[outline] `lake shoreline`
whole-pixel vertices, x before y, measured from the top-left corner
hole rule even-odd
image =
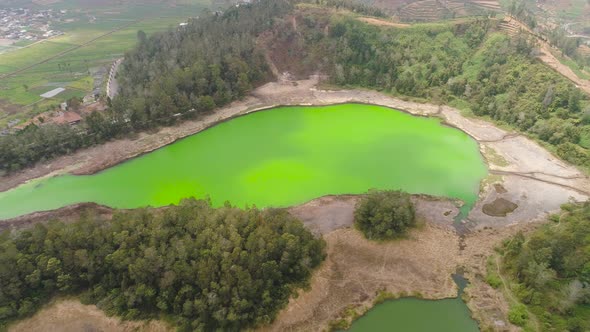
[[[475,208],[476,212],[469,215],[468,219],[479,222],[484,227],[495,223],[495,219],[480,212],[483,205],[491,203],[500,196],[511,202],[519,203],[520,209],[503,219],[502,225],[506,225],[523,220],[534,219],[550,211],[554,211],[571,197],[578,201],[590,197],[590,181],[587,176],[574,167],[563,162],[552,155],[536,143],[518,134],[508,132],[480,119],[465,118],[458,110],[450,107],[406,101],[369,90],[318,90],[319,76],[312,76],[310,79],[284,83],[268,83],[254,90],[251,95],[243,100],[235,102],[199,119],[186,121],[175,127],[164,127],[155,133],[140,133],[136,139],[124,139],[112,141],[43,163],[17,173],[0,178],[0,192],[8,190],[35,179],[45,178],[68,173],[74,175],[87,175],[94,174],[161,148],[229,120],[249,114],[282,106],[321,106],[348,103],[370,104],[386,107],[416,116],[440,118],[443,125],[461,130],[471,137],[478,143],[481,153],[490,172],[490,180],[504,182],[516,182],[521,185],[549,188],[559,187],[559,193],[548,198],[540,205],[547,208],[543,211],[538,211],[519,201],[519,194],[499,195],[491,188],[483,188]],[[543,197],[534,197],[539,201]]]
[[[431,271],[422,259],[445,260],[446,267],[438,269],[438,273],[449,270],[447,277],[440,280],[439,275],[431,275],[433,282],[423,294],[430,294],[433,299],[452,297],[448,283],[452,272],[459,266],[465,267],[465,276],[471,281],[466,293],[468,299],[467,304],[482,327],[493,326],[497,320],[506,323],[507,305],[500,294],[484,282],[486,257],[501,240],[519,231],[533,228],[550,213],[558,210],[560,205],[571,200],[582,201],[590,198],[590,179],[576,168],[561,161],[535,142],[521,135],[503,130],[486,121],[464,117],[459,110],[446,106],[408,102],[373,91],[355,90],[318,90],[318,77],[293,83],[270,83],[258,88],[249,96],[200,119],[184,122],[175,127],[163,127],[156,133],[140,133],[136,139],[122,139],[77,152],[0,179],[0,192],[34,179],[63,174],[93,174],[130,159],[155,150],[232,118],[281,105],[292,106],[327,105],[342,103],[363,103],[382,106],[419,116],[438,116],[445,125],[459,129],[476,140],[491,175],[482,182],[478,200],[467,218],[465,235],[462,239],[456,232],[434,224],[417,231],[412,243],[406,244],[414,264],[430,275]],[[301,324],[296,318],[312,314],[320,309],[308,302],[304,307],[298,303],[304,297],[321,306],[322,300],[306,293],[301,295],[281,313],[271,327],[295,328]],[[373,249],[372,244],[362,241],[353,229],[331,230],[324,235],[332,249],[332,257],[340,251],[353,253],[355,247],[341,247],[347,243]],[[331,286],[324,275],[336,266],[341,273],[351,266],[351,256],[341,255],[339,259],[329,258],[314,275],[312,285],[315,295]],[[483,211],[483,205],[493,203],[498,198],[518,204],[518,208],[504,217],[488,216]],[[391,273],[389,287],[406,287],[408,295],[421,289],[411,282],[420,276],[409,276],[403,271]],[[433,245],[442,241],[449,249],[450,256],[436,257],[442,249],[420,252],[416,246]],[[332,311],[319,321],[324,325],[308,325],[320,331],[330,320],[338,317],[339,311]],[[344,304],[364,303],[368,307],[376,295],[369,292],[365,298],[353,298]],[[305,310],[300,316],[292,315],[295,310]],[[403,290],[391,288],[391,292],[400,294]],[[37,215],[37,220],[45,220],[45,217]],[[379,250],[373,254],[383,258]],[[334,211],[343,208],[335,205]],[[363,272],[364,267],[355,273]]]

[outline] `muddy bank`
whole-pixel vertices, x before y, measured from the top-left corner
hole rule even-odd
[[[453,219],[459,212],[456,202],[422,195],[414,195],[412,199],[415,205],[417,218],[420,226],[410,232],[406,238],[382,243],[366,240],[361,233],[352,228],[354,207],[360,196],[329,196],[320,198],[290,209],[291,213],[303,220],[307,227],[315,231],[322,232],[327,243],[327,258],[318,271],[314,273],[309,291],[301,291],[297,298],[291,299],[287,308],[282,311],[272,325],[261,329],[261,331],[320,331],[325,329],[330,322],[340,318],[346,310],[352,307],[360,314],[372,307],[374,299],[381,290],[402,296],[418,296],[428,299],[442,299],[456,296],[457,288],[451,277],[456,268],[455,258],[459,251],[459,238],[453,227]]]
[[[492,288],[485,282],[487,258],[502,241],[520,231],[532,231],[541,223],[522,223],[508,226],[475,230],[459,236],[452,226],[453,220],[458,211],[454,202],[423,197],[414,197],[419,218],[425,222],[422,227],[411,231],[407,238],[393,242],[379,243],[367,240],[357,231],[352,228],[335,229],[324,235],[327,245],[328,256],[318,271],[314,273],[309,291],[301,291],[297,297],[291,299],[287,308],[282,311],[272,325],[259,329],[263,331],[324,331],[331,321],[351,317],[344,313],[352,308],[359,315],[371,308],[379,292],[385,290],[397,296],[416,296],[428,299],[442,299],[456,296],[457,290],[451,276],[459,267],[470,282],[465,295],[467,304],[482,330],[503,331],[518,331],[519,329],[509,323],[507,318],[509,307],[501,292]],[[332,217],[331,212],[336,207],[349,211],[354,203],[353,197],[325,197],[300,206],[309,223],[313,223],[314,218],[319,223]],[[350,224],[353,220],[349,215],[347,220]]]
[[[86,215],[92,216],[102,220],[110,220],[114,212],[115,211],[111,208],[93,203],[80,203],[49,211],[41,211],[10,219],[0,222],[0,232],[7,230],[12,230],[28,228],[38,223],[46,223],[53,220],[59,220],[65,222],[70,222],[78,220],[83,216]]]
[[[11,326],[7,331],[16,332],[44,332],[51,331],[70,332],[91,331],[114,332],[130,332],[134,331],[157,332],[174,331],[174,329],[162,321],[124,321],[115,317],[107,317],[105,313],[93,305],[84,305],[77,300],[73,299],[58,299],[48,305],[30,318],[21,321]]]
[[[320,234],[325,235],[339,229],[353,227],[355,207],[362,195],[342,195],[336,196],[330,195],[315,199],[300,205],[288,208],[289,212],[303,222],[306,227],[315,234]],[[432,223],[446,229],[450,230],[454,229],[453,221],[459,212],[459,208],[462,203],[445,198],[436,197],[425,195],[412,195],[411,199],[414,204],[418,224]]]
[[[328,257],[312,278],[310,291],[300,293],[296,299],[291,299],[288,307],[281,312],[276,320],[271,326],[261,329],[263,331],[320,331],[325,329],[330,322],[339,318],[351,305],[359,312],[363,312],[372,306],[373,300],[381,290],[406,296],[415,295],[432,299],[455,297],[457,293],[457,288],[451,277],[456,268],[453,257],[457,256],[459,239],[453,231],[432,225],[427,223],[422,229],[412,231],[406,239],[385,243],[378,243],[366,240],[358,231],[351,229],[340,229],[326,235]]]
[[[184,122],[174,127],[161,128],[157,133],[141,133],[134,139],[117,140],[56,159],[12,175],[0,178],[0,191],[7,190],[32,179],[66,173],[79,174],[91,174],[171,143],[179,139],[198,132],[227,119],[278,105],[322,105],[351,102],[370,103],[402,110],[419,116],[439,116],[448,124],[463,130],[479,142],[482,153],[488,164],[492,174],[486,181],[490,184],[502,184],[508,191],[499,198],[491,186],[484,186],[478,204],[468,217],[471,229],[510,224],[537,218],[557,209],[561,204],[570,200],[583,201],[590,197],[590,181],[582,172],[556,158],[536,143],[520,135],[503,130],[485,121],[465,117],[457,110],[451,107],[405,101],[372,91],[360,90],[348,90],[330,91],[317,89],[320,76],[313,76],[307,80],[270,83],[256,89],[248,98],[231,104],[197,120]],[[481,212],[482,206],[502,197],[519,206],[505,217],[492,217]]]
[[[492,331],[520,331],[521,329],[510,324],[507,319],[509,308],[509,304],[500,290],[492,288],[486,281],[487,268],[486,265],[488,257],[494,253],[494,248],[500,246],[503,240],[512,236],[521,231],[525,233],[531,232],[542,224],[542,222],[529,222],[503,227],[480,229],[467,234],[464,238],[465,250],[461,251],[458,257],[458,265],[464,267],[464,275],[469,280],[469,284],[465,291],[466,302],[472,313],[473,318],[478,321],[483,332],[487,328]]]

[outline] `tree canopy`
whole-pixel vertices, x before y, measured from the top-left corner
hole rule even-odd
[[[515,282],[513,290],[522,302],[530,308],[542,322],[548,331],[588,331],[590,327],[590,271],[590,202],[580,205],[564,205],[561,215],[553,216],[554,223],[550,223],[526,237],[521,233],[505,241],[502,248],[504,254],[503,269]]]
[[[416,224],[414,207],[409,194],[399,191],[388,191],[371,191],[358,202],[354,214],[354,222],[356,227],[369,239],[381,240],[394,238],[404,234],[408,228],[412,227]]]
[[[186,200],[176,207],[168,207],[164,211],[142,210],[117,213],[112,221],[106,222],[88,216],[79,221],[68,224],[56,221],[14,234],[6,232],[0,236],[0,324],[5,324],[12,319],[29,315],[55,294],[81,294],[86,301],[95,303],[109,314],[114,314],[130,319],[166,316],[182,330],[237,330],[271,322],[279,310],[285,306],[296,288],[306,284],[313,270],[324,258],[324,241],[316,238],[296,220],[284,210],[237,209],[228,206],[214,210],[207,201]]]

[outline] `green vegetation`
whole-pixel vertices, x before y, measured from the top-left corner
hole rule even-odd
[[[265,0],[255,4],[234,7],[220,14],[213,14],[190,20],[187,26],[149,36],[140,31],[137,35],[139,42],[136,48],[126,54],[121,71],[122,92],[113,102],[109,112],[92,115],[84,128],[64,130],[54,151],[35,138],[49,136],[56,129],[32,128],[29,132],[9,138],[0,138],[0,170],[14,171],[31,165],[40,160],[138,131],[198,116],[242,97],[255,86],[269,80],[271,76],[263,55],[262,44],[255,41],[262,32],[272,31],[272,42],[289,55],[278,65],[296,67],[307,74],[319,70],[328,74],[333,85],[364,87],[419,100],[459,106],[467,113],[491,119],[501,125],[508,125],[542,142],[561,158],[590,170],[590,125],[583,110],[589,104],[588,97],[567,80],[531,56],[533,45],[523,36],[513,39],[494,31],[498,21],[490,19],[477,19],[419,25],[404,29],[372,25],[359,21],[356,13],[332,10],[315,4],[293,6],[293,2]],[[342,1],[329,1],[324,5],[363,11]],[[291,19],[282,19],[288,13],[293,14],[299,24],[293,25]],[[25,91],[25,82],[18,82],[17,88]],[[76,77],[74,89],[85,77]],[[29,91],[35,91],[35,86],[30,85]]]
[[[502,248],[504,254],[503,271],[511,280],[511,290],[523,304],[513,304],[509,314],[510,321],[517,325],[525,325],[528,315],[527,307],[540,320],[546,331],[586,331],[590,329],[590,202],[580,205],[564,205],[561,216],[553,216],[554,223],[548,224],[526,237],[520,234],[506,241]]]
[[[566,58],[562,57],[558,57],[559,61],[564,64],[568,66],[577,76],[583,79],[590,80],[590,75],[587,70],[590,70],[590,57],[588,64],[584,66],[586,67],[580,65],[579,62]]]
[[[22,111],[17,114],[4,114],[0,111],[0,128],[4,126],[9,120],[18,119],[24,120],[39,112],[44,111],[45,107],[33,108],[32,104],[42,99],[36,91],[23,89],[24,84],[45,92],[59,86],[67,87],[82,79],[91,79],[94,75],[106,76],[106,70],[114,60],[123,56],[125,52],[135,46],[137,30],[141,30],[149,34],[175,27],[181,22],[186,21],[189,16],[197,16],[203,8],[210,5],[210,1],[200,0],[191,0],[176,4],[172,1],[149,4],[131,2],[102,4],[95,6],[86,2],[82,4],[77,1],[63,1],[43,8],[68,9],[67,22],[60,22],[55,28],[65,32],[64,35],[5,53],[0,55],[0,75],[15,71],[45,60],[50,60],[13,76],[2,78],[0,82],[0,99],[22,106]],[[91,43],[56,58],[50,59],[60,53],[82,45],[91,41]],[[67,99],[57,95],[53,100],[56,105]],[[94,86],[84,86],[83,93],[88,94],[93,91]]]
[[[289,24],[280,25],[282,34],[277,37],[277,42],[292,45],[307,44],[303,58],[306,63],[320,63],[329,74],[333,84],[359,86],[437,103],[460,105],[475,115],[489,118],[500,124],[506,124],[545,143],[562,158],[576,165],[590,169],[590,151],[582,144],[582,136],[590,127],[582,121],[583,115],[581,111],[588,103],[588,97],[567,80],[531,56],[533,45],[523,36],[513,39],[499,33],[493,33],[496,21],[485,19],[477,19],[461,23],[447,23],[419,25],[404,29],[374,26],[361,22],[351,15],[337,15],[327,18],[321,8],[308,8],[299,13],[301,22],[296,33]],[[330,27],[328,37],[318,33],[326,26]]]
[[[508,314],[508,318],[511,323],[516,325],[519,326],[524,326],[528,318],[528,313],[525,305],[520,304],[516,304],[516,305],[511,306]]]
[[[371,191],[359,201],[355,209],[354,216],[354,221],[355,225],[368,239],[381,240],[391,239],[405,234],[408,228],[412,227],[416,224],[414,207],[409,194],[398,191]]]
[[[188,26],[155,34],[148,39],[145,29],[135,32],[141,26],[135,25],[133,30],[122,30],[69,54],[71,62],[62,57],[39,66],[32,72],[39,72],[48,65],[53,70],[57,67],[76,84],[88,74],[71,76],[72,73],[87,72],[89,59],[103,59],[112,53],[112,47],[116,46],[120,48],[116,56],[120,57],[122,51],[129,47],[129,34],[139,38],[139,46],[125,56],[126,60],[121,69],[122,93],[113,102],[109,112],[93,114],[86,122],[86,126],[77,128],[46,126],[38,128],[33,126],[20,134],[0,138],[0,170],[14,171],[31,165],[38,161],[47,159],[139,130],[165,124],[169,125],[180,119],[174,114],[181,113],[186,117],[197,116],[245,95],[255,84],[268,78],[268,69],[260,50],[255,49],[255,35],[268,28],[274,18],[291,9],[289,2],[268,0],[257,5],[234,7],[221,15],[211,14],[198,19],[192,19]],[[16,89],[25,93],[25,85],[37,87],[18,77],[1,84],[14,84]],[[147,23],[144,28],[155,29]]]
[[[212,209],[207,201],[186,200],[179,206],[160,211],[145,210],[117,213],[109,223],[88,216],[74,223],[52,222],[13,234],[7,232],[0,235],[0,327],[14,319],[32,314],[41,305],[57,294],[81,294],[85,301],[95,303],[109,314],[119,315],[126,319],[132,319],[164,316],[184,331],[205,330],[236,330],[269,323],[286,304],[295,290],[308,282],[312,271],[324,258],[324,241],[316,238],[284,210],[242,210],[228,206],[218,209]]]
[[[502,281],[495,268],[494,256],[490,256],[487,261],[486,268],[487,268],[486,283],[487,283],[492,287],[496,289],[497,289],[502,285]]]
[[[242,97],[256,84],[268,79],[269,71],[262,50],[256,47],[256,36],[272,26],[273,20],[289,12],[292,8],[291,2],[264,0],[254,5],[244,5],[230,9],[219,15],[212,15],[190,20],[188,25],[182,28],[154,35],[148,39],[140,30],[138,34],[139,44],[135,49],[127,53],[121,69],[121,94],[113,101],[113,112],[124,118],[128,118],[134,128],[139,129],[172,123],[174,114],[203,113]]]

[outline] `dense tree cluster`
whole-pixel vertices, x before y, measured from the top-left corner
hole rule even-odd
[[[183,330],[236,330],[267,323],[273,320],[279,310],[285,306],[296,288],[307,283],[312,270],[324,259],[324,242],[314,236],[284,210],[245,210],[229,207],[212,209],[207,201],[186,200],[179,206],[160,211],[143,210],[119,213],[109,223],[88,217],[73,223],[52,222],[46,225],[38,224],[33,228],[14,235],[7,232],[0,236],[0,324],[32,313],[52,296],[61,293],[82,294],[87,301],[95,303],[109,314],[116,314],[128,319],[164,316],[175,323]]]
[[[561,216],[555,216],[554,220],[555,224],[550,224],[526,237],[522,233],[504,242],[502,250],[504,254],[503,268],[516,282],[513,289],[521,301],[529,307],[542,322],[548,331],[586,331],[590,330],[590,257],[590,202],[580,206],[570,205],[565,206]],[[523,324],[526,317],[522,310],[515,310],[514,319]]]
[[[256,48],[256,37],[262,32],[270,28],[276,18],[288,13],[292,8],[291,1],[262,0],[253,5],[242,5],[231,8],[224,12],[189,20],[188,25],[167,32],[155,34],[148,39],[140,30],[138,35],[139,43],[135,49],[127,53],[119,74],[122,90],[113,106],[116,113],[121,114],[136,128],[140,128],[169,123],[175,114],[182,114],[193,110],[198,114],[226,104],[245,95],[255,85],[270,77],[262,50]]]
[[[414,207],[409,194],[399,191],[371,191],[358,202],[354,214],[354,222],[356,227],[369,239],[382,240],[391,239],[403,235],[408,229],[416,224]]]

